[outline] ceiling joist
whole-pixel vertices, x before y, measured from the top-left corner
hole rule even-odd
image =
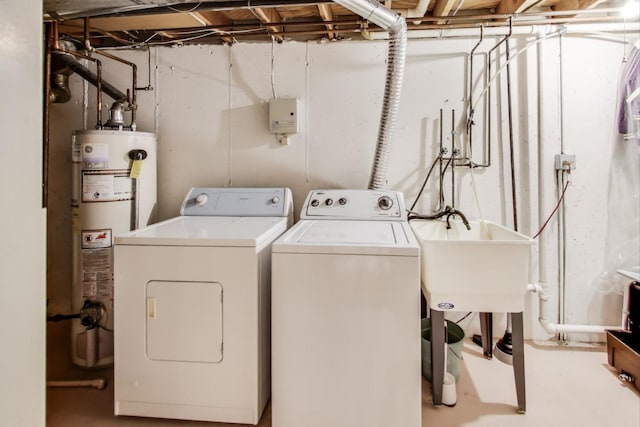
[[[450,14],[454,7],[460,0],[437,0],[434,7],[433,12],[434,17],[441,17],[447,16]],[[442,24],[446,23],[446,20],[439,20],[436,24]]]
[[[317,6],[321,17],[323,21],[333,21],[334,19],[333,13],[329,5],[325,4],[320,4]],[[325,24],[328,31],[328,36],[331,40],[335,38],[335,33],[332,31],[334,28],[333,24]]]
[[[275,23],[284,22],[281,16],[275,8],[252,8],[251,10],[259,20],[263,23]],[[271,32],[275,33],[279,33],[283,31],[283,27],[275,26],[272,25],[267,27]],[[284,40],[284,37],[281,35],[274,35],[275,39],[280,42]]]

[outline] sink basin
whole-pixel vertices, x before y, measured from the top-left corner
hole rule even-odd
[[[467,230],[462,222],[451,221],[451,229],[447,230],[447,222],[438,220],[412,220],[410,224],[421,246],[421,271],[422,287],[430,308],[443,311],[516,312],[522,312],[524,308],[524,300],[529,280],[529,253],[534,241],[528,237],[491,222],[470,221],[471,230]]]

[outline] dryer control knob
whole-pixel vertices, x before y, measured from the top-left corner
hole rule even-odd
[[[280,198],[278,196],[274,196],[271,200],[271,203],[274,204],[278,204],[280,202]]]
[[[333,204],[333,199],[329,198],[325,200],[325,205],[328,206],[332,206]]]
[[[316,199],[315,199],[311,201],[311,206],[313,207],[317,207],[319,205],[319,201]]]
[[[381,209],[386,210],[390,209],[393,205],[393,201],[390,197],[386,196],[383,196],[378,199],[378,205]]]
[[[204,206],[208,201],[208,195],[204,193],[200,194],[195,198],[195,204],[198,206]]]

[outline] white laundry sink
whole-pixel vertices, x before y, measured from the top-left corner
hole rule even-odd
[[[412,220],[410,224],[419,242],[421,249],[421,277],[423,291],[431,309],[446,311],[513,312],[524,311],[524,297],[526,293],[529,276],[529,253],[534,241],[528,237],[491,222],[470,221],[470,231],[460,221],[450,221],[451,229],[447,229],[447,222],[439,220]]]

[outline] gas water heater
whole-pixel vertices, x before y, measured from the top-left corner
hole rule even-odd
[[[74,131],[72,142],[72,247],[73,269],[71,307],[73,313],[79,313],[80,317],[72,321],[71,334],[72,361],[76,365],[89,368],[110,366],[113,362],[113,245],[114,236],[154,223],[157,197],[156,139],[154,134],[142,132],[115,130]]]

